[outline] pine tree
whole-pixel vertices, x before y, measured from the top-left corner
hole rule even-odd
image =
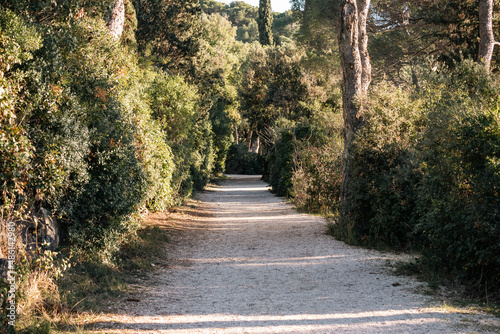
[[[344,167],[342,183],[343,216],[346,218],[350,215],[346,205],[349,201],[352,164],[350,157],[355,134],[363,123],[363,111],[356,99],[366,95],[371,79],[371,67],[367,48],[368,44],[368,39],[366,31],[366,25],[370,4],[370,0],[341,0],[340,5],[339,53],[343,72],[342,92],[343,102],[344,130]]]
[[[259,40],[262,45],[273,45],[273,35],[272,31],[273,17],[271,7],[270,0],[260,0],[259,5],[259,18],[258,22],[259,32]]]

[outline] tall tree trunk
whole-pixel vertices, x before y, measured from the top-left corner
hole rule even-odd
[[[259,0],[259,17],[258,21],[259,35],[259,40],[262,45],[273,45],[274,41],[273,40],[272,26],[273,22],[273,17],[270,0]]]
[[[409,29],[408,28],[410,21],[411,14],[409,8],[407,8],[402,14],[403,20],[404,32],[409,39],[412,37]],[[420,92],[420,88],[419,81],[417,74],[415,70],[415,61],[412,59],[410,59],[410,64],[412,83],[415,88],[416,92]],[[415,53],[411,44],[406,48],[406,53],[409,54],[413,54]]]
[[[489,72],[490,69],[491,61],[495,45],[500,43],[496,42],[493,31],[493,0],[479,0],[479,18],[480,42],[478,56],[478,62],[482,62]]]
[[[250,151],[255,153],[259,153],[260,147],[260,137],[258,134],[255,139],[252,139],[252,142]]]
[[[312,4],[310,3],[314,0],[306,0],[304,1],[303,16],[302,25],[306,27],[309,27],[313,18],[311,14]]]
[[[233,131],[234,139],[236,144],[239,144],[239,137],[238,130],[238,126],[235,122],[233,125]]]
[[[359,0],[360,8],[355,0],[341,0],[340,5],[340,16],[339,47],[341,63],[343,71],[342,93],[343,101],[344,135],[344,150],[343,154],[344,162],[344,166],[342,188],[342,201],[345,204],[349,194],[349,184],[351,180],[351,163],[349,159],[351,152],[352,144],[355,134],[363,122],[362,108],[356,102],[357,98],[366,94],[371,80],[371,70],[370,61],[367,48],[368,40],[366,32],[366,23],[370,0]],[[344,204],[343,215],[349,214],[345,210]]]
[[[370,0],[358,0],[358,26],[359,50],[361,61],[362,71],[361,84],[362,94],[366,94],[371,81],[371,67],[369,54],[368,49],[368,38],[366,26],[367,26],[367,21],[370,3]]]
[[[252,140],[253,134],[253,130],[249,130],[248,135],[247,133],[246,143],[249,150],[250,152],[251,150]]]
[[[107,26],[111,34],[115,39],[120,40],[123,31],[125,20],[125,9],[124,0],[116,0],[116,1],[112,10],[110,18],[108,22]]]

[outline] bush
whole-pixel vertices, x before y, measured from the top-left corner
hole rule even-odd
[[[151,101],[152,116],[157,120],[164,130],[167,142],[172,149],[175,168],[172,181],[172,188],[179,195],[178,202],[191,195],[193,189],[202,189],[210,179],[214,165],[214,149],[212,128],[208,113],[202,113],[199,108],[200,99],[196,87],[185,82],[181,76],[172,76],[159,72],[156,76],[149,90]]]
[[[22,203],[26,214],[42,206],[48,209],[63,222],[62,227],[69,234],[73,246],[90,254],[96,254],[101,250],[101,258],[109,260],[111,255],[118,247],[124,234],[133,232],[137,225],[137,213],[139,208],[145,206],[153,210],[162,210],[174,203],[174,197],[171,185],[173,170],[172,153],[167,143],[163,129],[152,119],[147,88],[153,79],[151,73],[138,67],[138,59],[110,37],[104,22],[98,19],[81,18],[62,24],[55,24],[43,34],[43,47],[36,51],[36,58],[21,65],[17,73],[24,86],[12,110],[18,112],[22,110],[22,125],[28,145],[23,150],[30,158],[23,164],[30,167],[29,173],[23,171],[22,190],[15,197],[16,203]],[[36,153],[31,155],[30,145]]]
[[[245,143],[241,143],[237,144],[233,143],[229,148],[226,164],[226,173],[230,174],[234,174],[255,175],[262,174],[262,168],[259,162],[260,158],[258,154],[253,152],[250,152],[247,145]]]
[[[22,121],[24,116],[22,112],[16,105],[22,102],[21,84],[24,73],[16,68],[23,62],[31,59],[34,51],[40,47],[41,39],[39,34],[11,11],[0,7],[0,72],[0,125],[2,132],[0,139],[0,192],[2,196],[0,201],[1,209],[0,219],[10,219],[14,217],[20,218],[25,212],[25,202],[23,198],[25,194],[25,187],[32,171],[31,160],[34,152],[34,148],[29,139],[25,125]]]
[[[233,140],[233,134],[232,123],[227,110],[228,107],[224,101],[220,100],[214,104],[210,110],[210,120],[212,125],[214,154],[214,166],[213,170],[214,174],[222,174],[226,168],[226,162],[229,148]]]
[[[294,152],[295,165],[292,180],[294,197],[293,202],[298,207],[304,209],[308,212],[315,212],[323,214],[338,214],[341,195],[342,167],[342,147],[336,143],[329,143],[320,146],[316,146],[306,143]]]
[[[214,166],[215,157],[215,153],[212,134],[212,126],[208,114],[205,114],[196,121],[192,135],[192,146],[193,150],[191,154],[191,163],[190,167],[193,185],[196,190],[202,190],[209,181],[211,177]]]
[[[138,68],[131,72],[126,90],[122,98],[124,105],[131,109],[130,112],[133,116],[136,123],[136,142],[137,156],[143,167],[146,176],[147,184],[145,192],[145,204],[146,208],[152,211],[162,211],[174,205],[175,201],[177,195],[172,187],[172,179],[175,168],[172,151],[168,143],[167,136],[160,123],[156,120],[152,118],[151,114],[149,89],[157,73],[148,69]]]
[[[499,87],[494,75],[488,75],[482,66],[470,61],[464,61],[452,71],[442,67],[438,70],[420,69],[422,90],[409,94],[401,89],[380,85],[374,88],[367,101],[362,101],[366,111],[366,123],[356,137],[350,159],[353,167],[350,194],[344,204],[349,215],[343,217],[333,228],[337,236],[353,243],[416,249],[423,253],[419,264],[461,282],[474,283],[477,292],[481,289],[498,292],[500,287],[500,243],[499,209],[500,159]]]
[[[312,135],[296,143],[293,156],[294,166],[292,179],[294,196],[293,201],[296,206],[307,211],[330,215],[337,215],[340,203],[342,172],[342,154],[343,150],[342,129],[342,116],[339,112],[324,108],[324,110],[317,110],[314,115],[309,121],[315,129]]]
[[[273,146],[268,153],[266,157],[268,172],[267,180],[271,186],[274,193],[279,196],[286,196],[293,197],[293,186],[292,182],[293,168],[293,158],[295,134],[295,127],[287,123],[285,126],[277,128],[277,138]]]
[[[128,100],[124,98],[129,88],[129,77],[126,73],[133,73],[136,69],[136,59],[131,55],[110,36],[103,21],[86,18],[59,25],[55,33],[48,34],[39,55],[43,58],[46,78],[53,80],[60,79],[64,87],[74,94],[83,111],[80,120],[89,131],[88,150],[83,156],[88,173],[86,182],[78,186],[78,192],[69,194],[68,201],[70,220],[66,227],[73,242],[86,250],[92,250],[93,255],[97,249],[103,250],[100,256],[107,259],[120,243],[120,236],[134,229],[136,225],[132,223],[132,215],[144,201],[147,189],[147,175],[142,164],[137,155],[137,123]]]
[[[350,157],[352,169],[349,196],[345,201],[343,210],[350,214],[341,218],[336,227],[338,236],[353,243],[361,243],[373,245],[382,245],[403,248],[410,246],[416,218],[414,214],[416,202],[416,188],[421,176],[419,170],[419,160],[416,147],[421,129],[421,109],[419,101],[411,98],[408,93],[401,89],[382,84],[374,89],[364,103],[366,122],[354,141]]]
[[[500,237],[499,215],[500,199],[499,195],[500,173],[499,159],[500,155],[499,90],[498,82],[484,71],[482,66],[466,61],[458,66],[453,73],[432,78],[431,82],[438,87],[453,84],[454,90],[446,90],[439,94],[429,89],[427,96],[432,95],[428,100],[429,106],[428,123],[421,146],[423,179],[419,186],[418,199],[418,224],[416,234],[424,246],[422,263],[432,268],[452,275],[462,281],[473,282],[479,287],[487,286],[491,291],[500,289],[500,260],[498,256],[500,249],[498,241]]]
[[[266,158],[269,171],[269,181],[273,191],[279,196],[287,196],[291,198],[295,198],[294,187],[294,173],[300,169],[303,174],[306,170],[310,175],[319,173],[319,170],[313,171],[314,167],[310,166],[310,159],[314,160],[319,158],[319,156],[310,155],[309,149],[312,147],[318,148],[323,146],[326,150],[328,140],[326,130],[315,125],[311,122],[307,123],[305,122],[294,125],[285,122],[284,126],[278,126],[276,131],[278,135],[274,145],[271,149]],[[304,191],[316,192],[308,183],[309,189],[301,189]],[[299,182],[298,175],[295,181]]]

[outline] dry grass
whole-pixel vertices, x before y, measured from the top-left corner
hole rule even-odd
[[[49,266],[35,265],[35,259],[40,258],[40,254],[27,252],[22,239],[21,227],[18,223],[15,230],[16,243],[15,241],[15,282],[17,286],[16,295],[17,307],[16,328],[21,332],[27,328],[32,328],[33,321],[38,315],[43,313],[48,305],[59,305],[59,291],[54,276],[54,271],[51,267],[58,267],[50,258],[49,262],[44,263]],[[0,224],[0,257],[7,258],[6,254],[9,254],[9,237],[7,225],[7,220],[2,220]],[[2,285],[9,287],[5,275],[2,279]],[[29,330],[27,332],[41,332],[39,331]],[[0,300],[6,297],[0,296]],[[5,311],[3,308],[0,313]]]
[[[39,271],[37,270],[30,273],[26,280],[19,286],[20,291],[25,297],[19,301],[18,306],[20,316],[29,316],[33,314],[41,312],[46,305],[56,305],[60,302],[58,288],[51,274],[46,270]]]

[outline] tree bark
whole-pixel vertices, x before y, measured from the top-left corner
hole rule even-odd
[[[366,26],[367,26],[367,21],[370,3],[370,0],[358,0],[358,26],[359,50],[361,61],[362,71],[361,84],[362,94],[366,94],[371,81],[371,67],[369,54],[368,49],[368,38]]]
[[[233,133],[235,142],[238,146],[239,142],[238,126],[235,122],[233,125]]]
[[[260,147],[260,137],[258,134],[255,139],[252,139],[252,142],[250,151],[255,153],[259,153]]]
[[[115,39],[120,40],[123,31],[125,20],[125,9],[124,0],[117,0],[112,10],[110,18],[108,22],[107,26],[111,34]]]
[[[253,130],[249,130],[248,135],[247,133],[246,143],[249,150],[250,152],[251,150],[252,140],[253,134]]]
[[[366,95],[371,79],[371,70],[370,61],[367,48],[368,43],[368,39],[366,31],[366,24],[370,0],[359,0],[360,6],[358,7],[356,0],[341,0],[340,7],[339,51],[343,73],[342,91],[343,105],[344,131],[344,150],[343,154],[344,164],[342,187],[342,200],[345,205],[348,196],[351,171],[351,163],[349,159],[351,152],[352,144],[355,134],[363,122],[362,108],[357,104],[358,98]],[[343,215],[349,214],[343,209]]]
[[[488,71],[490,70],[491,62],[492,57],[495,45],[500,43],[496,42],[495,39],[493,29],[493,0],[479,0],[479,19],[480,41],[478,56],[478,62],[483,63]]]

